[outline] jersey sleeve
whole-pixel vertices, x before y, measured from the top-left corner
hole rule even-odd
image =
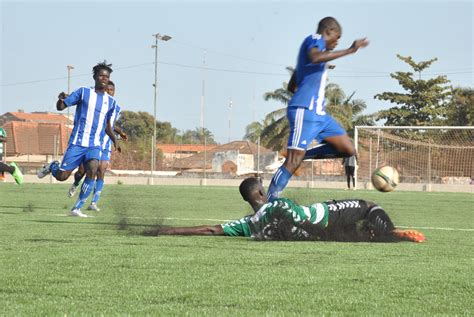
[[[65,99],[64,100],[64,104],[68,107],[75,105],[77,105],[82,99],[83,92],[83,88],[82,87],[76,90],[72,93]]]
[[[250,237],[251,235],[250,228],[248,224],[249,218],[250,217],[244,217],[243,219],[237,220],[232,221],[222,224],[221,225],[225,235],[228,236],[239,236]]]
[[[307,49],[307,51],[308,55],[313,48],[317,48],[320,51],[324,51],[326,50],[325,41],[323,37],[319,34],[313,34],[308,44]]]

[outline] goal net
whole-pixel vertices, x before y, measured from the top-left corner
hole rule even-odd
[[[415,127],[401,127],[389,126],[385,127],[357,126],[355,130],[354,140],[358,154],[358,161],[357,180],[362,181],[369,181],[372,173],[378,166],[389,165],[395,167],[400,173],[401,183],[450,184],[470,184],[474,175],[474,127],[425,127],[421,126]]]

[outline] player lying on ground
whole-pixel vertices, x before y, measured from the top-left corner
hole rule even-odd
[[[58,112],[72,106],[77,105],[74,119],[74,127],[70,137],[68,147],[61,163],[54,161],[44,166],[38,172],[38,177],[42,178],[50,173],[59,181],[65,181],[70,175],[74,169],[84,163],[86,167],[86,178],[83,183],[78,199],[73,207],[71,211],[71,216],[88,217],[79,210],[85,203],[88,197],[94,188],[95,180],[101,155],[101,148],[105,133],[111,138],[115,148],[120,151],[120,147],[117,144],[116,139],[111,126],[110,120],[115,111],[116,102],[115,99],[107,94],[106,90],[112,71],[110,65],[105,62],[97,64],[93,68],[93,78],[95,82],[94,88],[82,87],[76,90],[69,96],[63,92],[59,94],[56,106]]]
[[[261,240],[303,240],[388,242],[405,241],[422,242],[426,239],[423,234],[414,230],[404,230],[396,229],[386,212],[379,206],[372,202],[356,199],[327,201],[323,203],[316,203],[310,206],[301,206],[286,198],[279,198],[270,203],[266,203],[266,194],[259,178],[247,178],[241,184],[239,188],[242,198],[249,203],[255,213],[237,220],[218,225],[187,227],[163,227],[145,231],[144,235],[204,235],[243,236]]]
[[[109,165],[111,159],[112,145],[112,141],[106,134],[104,137],[101,156],[97,173],[93,196],[91,203],[87,209],[89,210],[100,211],[99,207],[97,206],[104,184],[105,173]],[[75,194],[80,183],[86,172],[84,164],[82,163],[74,175],[74,182],[71,186],[68,192],[68,197],[73,197]],[[111,123],[114,132],[118,134],[123,140],[127,141],[128,137],[116,124],[116,122],[120,115],[121,110],[120,106],[116,104],[114,113],[111,118]],[[115,84],[110,80],[105,91],[114,98],[115,94]]]
[[[356,39],[348,49],[334,51],[342,34],[342,29],[337,20],[331,17],[325,17],[319,23],[316,33],[306,37],[300,47],[297,59],[296,69],[288,85],[288,90],[295,93],[288,104],[287,114],[290,130],[287,146],[288,150],[285,162],[276,172],[273,177],[268,192],[268,201],[272,201],[280,196],[292,176],[304,159],[320,159],[342,157],[347,157],[355,155],[355,149],[346,132],[325,110],[325,92],[327,77],[327,72],[330,67],[327,62],[355,53],[368,45],[367,39]],[[318,146],[307,150],[314,139],[318,142]]]
[[[7,172],[11,174],[17,184],[19,185],[23,184],[24,180],[23,175],[21,171],[16,163],[12,162],[10,164],[6,164],[2,162],[0,162],[0,172]]]

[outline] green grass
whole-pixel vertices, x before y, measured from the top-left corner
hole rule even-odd
[[[117,230],[117,223],[126,215],[133,231],[138,231],[166,216],[166,224],[183,226],[220,223],[216,220],[236,219],[250,212],[235,188],[106,185],[100,206],[103,210],[93,218],[83,219],[65,216],[74,201],[66,197],[68,185],[52,185],[28,184],[21,187],[8,184],[0,185],[0,315],[110,315],[115,314],[150,315],[207,315],[216,316],[307,315],[470,315],[473,311],[473,231],[422,229],[428,239],[424,244],[407,243],[385,244],[314,242],[257,242],[242,238],[218,237],[144,237]],[[474,229],[474,198],[472,194],[401,192],[385,194],[365,191],[353,192],[302,189],[286,191],[287,196],[305,204],[332,198],[362,198],[376,201],[388,211],[397,226]]]

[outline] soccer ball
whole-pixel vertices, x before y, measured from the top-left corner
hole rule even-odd
[[[376,169],[372,175],[372,178],[371,178],[373,186],[379,191],[384,192],[389,192],[393,191],[399,182],[399,174],[397,170],[393,167],[389,166],[383,166]]]

